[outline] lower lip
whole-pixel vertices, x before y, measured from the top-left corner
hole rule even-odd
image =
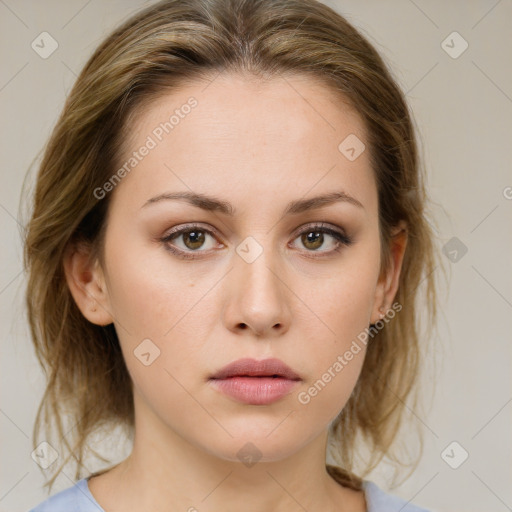
[[[253,377],[241,376],[222,379],[213,379],[210,381],[214,387],[227,395],[232,397],[240,402],[252,405],[267,405],[275,402],[286,396],[297,385],[299,381],[278,377]]]

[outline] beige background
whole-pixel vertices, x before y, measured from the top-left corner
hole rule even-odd
[[[437,373],[425,384],[437,383],[431,409],[424,414],[414,413],[412,419],[425,425],[426,452],[413,476],[393,492],[417,504],[438,511],[512,511],[512,394],[511,359],[512,345],[512,150],[512,1],[441,0],[333,1],[326,2],[342,13],[368,36],[389,62],[413,109],[423,142],[430,195],[435,202],[431,212],[438,225],[439,251],[454,237],[467,247],[467,253],[457,262],[446,261],[452,275],[448,293],[441,294],[441,315],[438,328]],[[43,146],[79,70],[99,42],[114,26],[145,4],[141,1],[85,0],[54,1],[0,0],[0,37],[3,63],[0,69],[1,145],[0,229],[2,237],[0,275],[1,398],[0,421],[2,463],[0,467],[0,512],[26,511],[44,499],[42,471],[31,458],[31,435],[36,409],[45,383],[33,353],[24,316],[20,228],[23,221],[18,212],[22,180],[27,169]],[[48,31],[60,46],[48,59],[43,59],[31,49],[31,43],[42,31]],[[469,458],[457,469],[450,468],[440,454],[454,440],[469,453]],[[440,44],[455,30],[470,44],[457,59],[448,55]],[[58,479],[54,493],[73,484],[70,470]],[[384,467],[370,477],[383,487],[388,485]],[[461,48],[462,40],[453,38],[451,53]],[[460,456],[460,447],[449,453],[454,461]]]

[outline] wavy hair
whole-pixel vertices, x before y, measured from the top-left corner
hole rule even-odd
[[[378,191],[382,271],[389,269],[391,230],[402,220],[407,224],[408,238],[396,299],[401,306],[399,314],[383,328],[372,334],[361,373],[350,399],[330,427],[330,451],[337,464],[326,464],[328,472],[342,484],[360,490],[363,476],[368,474],[385,456],[398,465],[404,464],[393,450],[406,410],[406,399],[416,403],[420,365],[429,336],[422,332],[418,311],[425,313],[428,335],[436,319],[436,301],[434,233],[427,219],[427,199],[412,115],[403,94],[386,65],[370,42],[342,16],[317,0],[165,0],[139,11],[110,34],[95,51],[79,74],[46,145],[38,171],[24,243],[24,262],[28,277],[26,304],[32,342],[48,382],[33,425],[34,449],[44,428],[45,440],[57,432],[60,449],[67,456],[45,485],[50,487],[67,462],[74,458],[77,479],[83,477],[84,450],[89,447],[91,435],[104,426],[122,426],[129,437],[133,434],[134,416],[132,385],[113,324],[98,327],[85,319],[76,305],[65,280],[63,261],[66,250],[78,243],[87,243],[99,255],[109,206],[109,195],[99,201],[92,191],[106,183],[118,167],[129,122],[145,104],[191,80],[213,77],[222,72],[239,72],[255,78],[302,74],[325,85],[360,114],[369,137],[367,143]],[[66,431],[65,418],[74,426]]]

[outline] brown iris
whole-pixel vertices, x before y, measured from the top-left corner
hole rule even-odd
[[[192,230],[182,234],[185,245],[190,249],[195,249],[200,248],[204,244],[205,238],[204,232],[197,230]]]
[[[324,239],[323,233],[315,231],[309,231],[301,235],[301,240],[305,247],[315,250],[322,246]]]

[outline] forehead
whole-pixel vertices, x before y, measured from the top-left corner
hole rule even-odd
[[[266,80],[234,74],[221,74],[207,79],[187,83],[144,104],[127,125],[121,165],[136,151],[145,146],[152,146],[121,185],[132,188],[138,197],[161,192],[164,187],[207,193],[213,190],[227,194],[245,190],[244,197],[277,195],[285,200],[312,192],[321,193],[341,186],[354,195],[372,201],[374,181],[367,150],[352,161],[342,152],[344,141],[356,137],[362,146],[366,140],[364,124],[361,118],[342,96],[318,81],[306,76],[284,75]]]

